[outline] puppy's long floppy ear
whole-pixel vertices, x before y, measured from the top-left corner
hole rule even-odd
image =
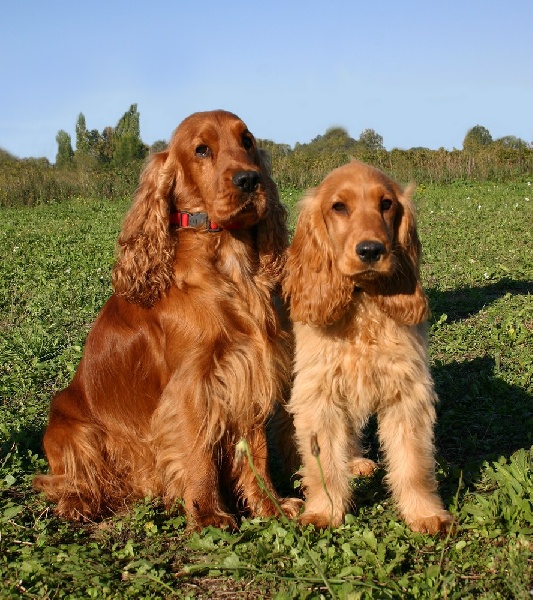
[[[259,150],[258,155],[261,171],[262,183],[266,190],[267,199],[266,218],[261,220],[257,225],[257,240],[260,264],[260,275],[266,275],[269,281],[275,284],[280,283],[286,256],[286,251],[288,246],[287,211],[280,201],[277,187],[270,174],[270,161],[268,155],[263,150]]]
[[[335,323],[343,314],[352,299],[354,283],[350,277],[342,275],[336,267],[333,251],[317,196],[317,190],[312,190],[302,201],[294,238],[289,249],[283,284],[283,294],[285,299],[289,301],[292,320],[321,326]]]
[[[176,240],[169,235],[169,219],[172,188],[176,171],[169,164],[169,152],[163,151],[152,156],[141,175],[140,182],[133,204],[125,218],[122,231],[118,240],[118,257],[113,269],[112,280],[115,293],[124,297],[129,301],[146,306],[152,306],[172,283],[173,279],[172,265],[175,252]]]
[[[397,261],[393,275],[380,283],[380,287],[376,294],[375,299],[382,311],[399,323],[410,325],[415,325],[427,319],[429,315],[429,309],[428,300],[421,286],[419,270],[421,246],[416,227],[415,210],[411,200],[415,185],[410,185],[399,196],[400,205],[395,226],[394,254]]]

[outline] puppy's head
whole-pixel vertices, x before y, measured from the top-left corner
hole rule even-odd
[[[426,319],[428,310],[427,300],[420,286],[419,275],[420,241],[417,234],[413,207],[410,197],[414,188],[403,189],[379,170],[358,161],[353,162],[332,171],[318,187],[310,192],[303,200],[293,243],[290,249],[284,291],[290,299],[292,319],[320,325],[330,324],[338,320],[354,298],[354,292],[362,290],[374,300],[387,315],[401,323],[414,324]]]

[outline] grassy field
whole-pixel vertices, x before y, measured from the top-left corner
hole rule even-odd
[[[156,501],[140,502],[131,513],[96,524],[80,526],[59,521],[43,498],[30,489],[33,473],[47,469],[40,445],[50,397],[68,383],[79,361],[88,328],[110,292],[110,272],[116,239],[127,204],[82,199],[31,208],[0,209],[0,251],[3,258],[0,286],[0,598],[297,598],[532,598],[533,567],[533,189],[527,181],[511,184],[460,184],[420,187],[415,195],[424,250],[423,278],[433,309],[430,343],[432,369],[440,399],[437,438],[440,489],[446,504],[456,517],[459,525],[448,537],[414,535],[399,519],[382,483],[383,473],[353,482],[356,507],[341,528],[321,533],[278,520],[248,520],[237,534],[212,529],[186,536],[182,516],[166,513]],[[379,456],[372,422],[367,430],[370,457]],[[281,194],[292,209],[299,195],[294,191]]]

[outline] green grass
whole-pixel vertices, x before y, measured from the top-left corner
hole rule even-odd
[[[176,514],[167,515],[157,501],[140,502],[129,514],[82,527],[57,520],[43,497],[30,490],[33,473],[47,468],[40,445],[50,397],[67,384],[78,364],[86,333],[109,292],[115,240],[128,203],[80,200],[31,208],[0,209],[0,250],[3,260],[0,289],[0,597],[59,598],[329,598],[530,598],[533,585],[533,339],[533,192],[526,182],[510,184],[460,184],[420,187],[415,198],[424,250],[423,279],[433,307],[429,353],[440,399],[437,438],[440,489],[446,505],[457,516],[458,526],[449,537],[415,535],[400,520],[382,484],[382,470],[372,478],[353,481],[356,506],[341,528],[321,533],[278,520],[246,520],[237,534],[212,529],[186,536],[184,519]],[[377,457],[373,422],[367,431],[370,456]],[[292,209],[300,194],[294,191],[281,194]]]

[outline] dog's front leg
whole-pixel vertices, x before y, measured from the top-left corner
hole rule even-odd
[[[305,496],[305,510],[299,520],[304,524],[311,524],[319,528],[334,527],[340,525],[349,506],[351,498],[350,476],[351,460],[354,454],[353,442],[347,416],[333,397],[325,396],[318,380],[314,388],[310,386],[309,374],[299,373],[296,378],[290,408],[294,418],[298,448],[302,461],[302,484]]]
[[[167,507],[171,507],[176,501],[182,499],[187,517],[189,529],[199,530],[210,525],[214,527],[236,529],[236,521],[226,510],[220,492],[220,465],[216,457],[219,447],[218,440],[211,439],[201,417],[206,413],[197,406],[198,392],[192,384],[181,385],[179,376],[175,374],[161,397],[160,404],[152,419],[153,448],[160,491]]]
[[[433,426],[435,418],[434,399],[427,391],[431,386],[416,382],[410,392],[404,391],[403,395],[398,391],[396,398],[379,411],[378,417],[380,442],[384,450],[388,473],[386,478],[401,513],[408,525],[415,531],[423,533],[436,533],[447,529],[452,521],[451,515],[445,510],[438,494],[434,468]]]
[[[236,482],[236,489],[246,504],[251,516],[267,517],[274,516],[279,516],[280,509],[286,517],[294,519],[302,505],[301,501],[295,498],[280,498],[277,493],[271,481],[268,466],[268,456],[266,432],[264,426],[257,426],[254,430],[247,433],[244,438],[248,447],[248,453],[244,448],[241,441],[238,445],[233,468],[233,477]]]

